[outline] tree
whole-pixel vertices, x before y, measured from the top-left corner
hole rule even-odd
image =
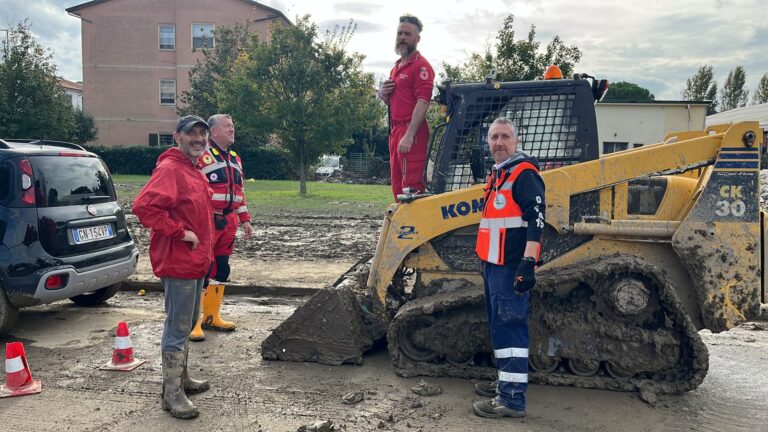
[[[748,90],[744,89],[746,78],[744,69],[740,64],[734,69],[728,75],[721,91],[721,106],[723,111],[725,111],[740,107],[746,106],[748,99]]]
[[[75,107],[74,112],[74,126],[70,138],[72,142],[79,144],[83,144],[96,139],[98,132],[98,130],[95,125],[95,121],[93,117],[81,109]]]
[[[502,27],[498,32],[495,46],[486,45],[483,53],[472,53],[463,65],[453,65],[442,63],[445,70],[443,78],[459,81],[480,81],[485,79],[491,69],[495,67],[497,74],[496,79],[500,81],[510,81],[533,80],[542,77],[548,65],[557,64],[565,76],[571,76],[575,66],[581,58],[581,51],[574,45],[566,45],[557,34],[542,52],[540,49],[541,43],[535,40],[535,26],[531,25],[526,39],[515,40],[515,32],[513,28],[514,16],[509,14],[504,20]]]
[[[655,100],[655,96],[647,89],[633,83],[621,81],[623,82],[611,83],[609,89],[605,96],[604,101],[623,101],[646,102]]]
[[[713,70],[712,66],[704,65],[692,77],[687,80],[685,89],[682,94],[683,100],[698,101],[708,100],[713,102],[707,107],[707,114],[713,114],[717,112],[717,84],[713,78]]]
[[[370,158],[380,156],[388,157],[388,140],[389,136],[387,126],[387,112],[384,105],[375,97],[371,97],[366,103],[361,113],[365,116],[360,123],[360,127],[356,128],[352,136],[353,143],[346,150],[364,153]]]
[[[180,97],[181,104],[177,108],[177,112],[180,116],[194,114],[206,119],[214,114],[224,112],[217,99],[215,88],[215,83],[229,75],[238,57],[250,41],[251,33],[249,25],[236,24],[233,28],[219,27],[214,32],[215,44],[212,50],[203,50],[203,61],[199,60],[189,73],[190,85],[190,90],[183,91]],[[239,119],[236,119],[235,125],[237,129],[237,142],[239,147],[259,147],[268,141],[268,136],[261,131],[251,131],[247,132],[239,127]]]
[[[206,118],[221,111],[216,96],[214,86],[217,81],[227,76],[238,57],[250,40],[249,27],[237,24],[231,28],[219,27],[214,32],[215,43],[213,50],[203,50],[203,61],[198,60],[189,73],[190,85],[190,90],[183,91],[180,97],[181,104],[177,109],[177,113],[181,116],[193,114]]]
[[[75,112],[64,92],[58,84],[56,69],[50,50],[46,50],[39,45],[32,36],[27,21],[9,29],[9,46],[5,46],[0,67],[0,136],[6,138],[30,138],[64,140],[72,140],[71,135],[75,127]]]
[[[352,24],[325,33],[324,38],[318,37],[317,26],[311,22],[308,15],[298,19],[295,25],[274,24],[270,43],[265,43],[252,36],[244,50],[240,53],[230,73],[216,84],[217,99],[223,110],[238,118],[239,126],[252,133],[258,131],[272,134],[290,151],[298,170],[301,194],[306,195],[307,167],[323,154],[339,151],[352,141],[353,132],[365,129],[365,124],[376,117],[369,108],[374,96],[374,75],[362,71],[362,55],[344,50],[355,29]]]
[[[762,76],[757,88],[753,94],[753,104],[757,104],[768,103],[768,72]]]

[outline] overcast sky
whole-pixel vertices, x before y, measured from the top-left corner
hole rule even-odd
[[[570,0],[456,0],[427,1],[405,0],[374,1],[266,0],[262,3],[282,11],[290,19],[307,14],[323,29],[355,20],[357,30],[348,47],[366,56],[365,69],[381,77],[387,74],[397,56],[393,52],[397,17],[406,12],[416,15],[423,21],[424,28],[419,49],[438,72],[444,62],[455,64],[463,62],[469,53],[482,50],[486,44],[492,44],[505,16],[511,14],[515,15],[515,29],[519,37],[525,37],[531,24],[536,24],[537,38],[544,46],[557,34],[568,44],[576,44],[584,54],[576,69],[614,82],[629,81],[650,89],[658,99],[679,99],[686,80],[703,64],[713,65],[718,86],[722,86],[726,76],[737,65],[743,65],[747,75],[747,88],[751,94],[768,68],[768,0],[626,0],[581,2]],[[70,80],[77,81],[82,79],[80,20],[65,13],[65,8],[86,2],[70,0],[4,0],[0,14],[0,25],[7,27],[29,17],[33,34],[43,46],[52,49],[60,74]]]

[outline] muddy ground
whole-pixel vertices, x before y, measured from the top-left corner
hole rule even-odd
[[[381,430],[406,431],[528,430],[545,431],[654,431],[659,430],[768,431],[768,323],[749,323],[721,335],[701,332],[710,353],[710,371],[700,388],[679,396],[663,396],[654,406],[643,401],[638,394],[532,385],[528,393],[528,416],[521,420],[484,420],[472,415],[472,382],[467,380],[426,378],[426,382],[443,387],[440,396],[417,396],[411,390],[420,380],[399,378],[394,373],[386,351],[379,349],[368,355],[363,365],[334,367],[311,363],[270,362],[261,359],[259,343],[307,297],[258,297],[254,295],[226,295],[224,313],[239,324],[238,331],[228,334],[208,332],[206,341],[191,345],[191,372],[212,381],[212,390],[192,398],[203,414],[190,422],[175,420],[162,411],[159,396],[161,380],[159,344],[163,317],[162,294],[152,291],[141,297],[134,291],[121,292],[104,307],[81,308],[67,301],[23,310],[16,330],[0,342],[22,340],[35,378],[44,381],[42,394],[10,399],[0,399],[0,431],[166,431],[187,430],[224,431],[297,431],[319,422],[333,422],[326,430],[364,431]],[[381,216],[347,218],[342,212],[311,217],[287,214],[255,217],[256,236],[250,241],[240,241],[233,263],[232,282],[279,287],[326,287],[362,255],[373,251],[381,224]],[[116,324],[123,319],[129,323],[136,356],[148,362],[131,373],[101,371],[97,368],[110,358]],[[132,226],[143,251],[137,282],[153,279],[146,254],[147,236],[134,222]],[[356,392],[363,400],[354,404],[343,403],[343,396]]]
[[[231,269],[230,281],[234,284],[243,284],[272,287],[322,288],[332,283],[363,256],[374,252],[384,215],[348,216],[340,212],[334,214],[308,215],[287,213],[276,215],[256,214],[253,220],[254,234],[251,239],[244,239],[239,230],[235,251],[230,261]],[[155,280],[148,257],[149,232],[139,224],[134,215],[128,213],[127,218],[131,232],[142,253],[138,270],[132,280]]]
[[[206,341],[191,345],[191,371],[212,381],[212,390],[192,398],[203,414],[197,419],[187,422],[173,419],[161,410],[159,393],[161,382],[159,343],[163,316],[162,297],[158,292],[141,296],[123,291],[105,307],[87,309],[65,302],[23,310],[18,330],[2,341],[23,340],[34,378],[44,381],[42,394],[0,400],[0,429],[11,431],[167,431],[186,430],[225,431],[296,431],[305,426],[331,420],[337,430],[358,431],[386,430],[401,431],[533,430],[540,431],[655,431],[659,430],[768,431],[768,323],[750,323],[722,334],[702,333],[710,352],[710,372],[697,390],[678,396],[665,396],[653,406],[643,402],[637,394],[532,385],[528,393],[528,416],[524,419],[487,420],[475,417],[471,412],[472,382],[466,380],[426,378],[428,383],[442,386],[442,394],[429,397],[415,395],[409,388],[418,385],[419,379],[402,379],[394,374],[386,352],[379,350],[368,356],[362,366],[331,367],[313,363],[268,362],[260,359],[260,341],[291,312],[302,299],[228,296],[224,311],[241,326],[234,334],[207,333]],[[148,362],[129,374],[96,369],[110,358],[115,326],[119,320],[128,320],[136,357]],[[363,400],[353,405],[344,404],[342,397],[352,392],[362,392]]]

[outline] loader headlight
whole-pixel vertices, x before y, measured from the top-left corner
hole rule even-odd
[[[751,148],[754,144],[756,140],[756,136],[755,132],[751,131],[748,131],[744,134],[742,139],[746,147]]]

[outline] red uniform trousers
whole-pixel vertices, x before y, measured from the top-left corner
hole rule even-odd
[[[408,129],[409,121],[395,121],[391,126],[391,131],[389,139],[389,145],[391,180],[392,189],[395,199],[397,199],[397,195],[402,193],[403,188],[409,187],[420,192],[425,192],[424,177],[424,170],[427,159],[427,145],[429,137],[429,129],[426,120],[416,133],[412,146],[409,152],[401,155],[397,150],[400,141]]]
[[[219,257],[230,257],[234,250],[235,239],[239,221],[236,214],[233,212],[225,216],[228,224],[221,230],[214,228],[214,239],[213,254],[214,258],[209,278],[222,282],[226,281],[229,274],[228,259],[223,262]],[[226,269],[219,268],[221,264],[227,265]]]

